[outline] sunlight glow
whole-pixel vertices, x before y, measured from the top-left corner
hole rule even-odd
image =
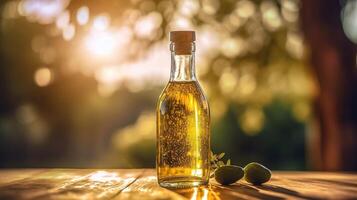
[[[89,9],[87,6],[83,6],[81,7],[77,10],[76,18],[78,23],[78,24],[83,25],[87,24],[88,23],[90,14]]]
[[[172,21],[171,26],[172,30],[179,29],[189,29],[193,28],[193,25],[190,19],[186,17],[180,16],[176,16]]]
[[[99,68],[95,73],[95,77],[98,82],[109,85],[112,85],[116,83],[120,80],[119,66],[106,66]]]
[[[29,0],[24,0],[18,5],[22,6],[18,8],[20,14],[27,16],[27,18],[31,21],[36,21],[42,24],[48,24],[53,22],[60,13],[68,6],[69,2],[69,0],[53,0],[49,1]]]
[[[107,29],[109,27],[110,23],[110,19],[109,15],[105,14],[101,14],[101,15],[96,16],[93,21],[93,28],[98,30],[103,31]]]
[[[52,74],[49,68],[44,67],[37,70],[36,71],[34,75],[34,79],[36,84],[41,87],[47,86],[51,82],[52,76]]]
[[[75,26],[72,24],[70,24],[66,26],[63,30],[62,35],[64,40],[68,41],[72,39],[73,39],[73,38],[75,35]]]
[[[67,27],[70,21],[70,14],[68,10],[65,10],[67,11],[61,13],[57,18],[56,21],[56,25],[58,29],[62,29],[66,27],[66,25]]]
[[[264,1],[261,5],[261,11],[263,15],[263,22],[266,27],[271,31],[275,31],[276,30],[282,25],[282,21],[280,15],[279,16],[279,11],[276,5],[272,2],[268,1]]]
[[[118,47],[118,38],[110,31],[94,31],[93,29],[85,39],[85,45],[88,51],[93,55],[99,56],[100,57],[104,57],[113,55],[116,51]]]
[[[191,17],[197,13],[199,11],[200,7],[199,2],[196,0],[185,0],[183,1],[179,1],[180,6],[179,4],[178,8],[180,13],[185,16]]]
[[[158,28],[159,28],[163,20],[161,14],[157,12],[151,12],[146,16],[142,17],[136,22],[135,27],[135,33],[140,37],[145,38],[149,38],[154,32]]]
[[[248,0],[242,0],[237,3],[237,9],[236,11],[239,16],[243,18],[248,18],[254,15],[255,11],[255,7],[254,3]]]
[[[255,135],[259,133],[259,131],[261,131],[264,125],[265,117],[264,113],[263,113],[262,109],[256,108],[248,108],[243,114],[239,120],[242,128],[246,134],[251,135]]]
[[[235,88],[238,82],[236,74],[233,73],[229,70],[225,70],[225,71],[221,76],[220,80],[219,81],[219,85],[221,90],[224,94],[228,94],[232,92]]]
[[[245,45],[245,42],[240,38],[227,38],[222,42],[221,51],[222,54],[230,58],[232,58],[239,55],[243,53]]]
[[[98,171],[90,175],[89,180],[94,181],[100,182],[115,181],[120,181],[121,179],[118,175],[117,173],[111,172],[102,171]]]

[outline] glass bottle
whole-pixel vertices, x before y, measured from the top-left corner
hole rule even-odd
[[[171,72],[169,81],[158,100],[157,109],[157,173],[160,186],[172,188],[179,188],[190,187],[208,184],[209,179],[210,161],[210,113],[208,103],[196,78],[194,65],[195,39],[195,31],[174,31],[170,32],[171,68]]]

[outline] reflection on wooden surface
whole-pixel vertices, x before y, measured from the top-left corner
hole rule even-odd
[[[206,187],[202,187],[183,189],[169,190],[158,186],[154,169],[115,169],[105,170],[83,169],[15,169],[13,170],[0,170],[0,199],[123,199],[121,200],[132,199],[149,200],[154,199],[177,200],[218,200],[241,199],[309,199],[346,199],[357,198],[357,174],[337,173],[297,172],[274,172],[272,179],[269,183],[263,186],[253,186],[242,181],[230,186],[221,186],[211,179],[211,184]]]

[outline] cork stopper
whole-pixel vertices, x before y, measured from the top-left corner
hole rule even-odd
[[[170,41],[173,42],[194,42],[196,40],[195,35],[195,31],[171,31],[170,34]]]
[[[171,31],[170,34],[170,41],[172,42],[171,46],[171,50],[175,52],[177,56],[178,55],[189,55],[193,52],[195,47],[194,44],[195,38],[195,32],[193,31]]]

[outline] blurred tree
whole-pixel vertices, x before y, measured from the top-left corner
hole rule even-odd
[[[210,101],[213,123],[213,146],[215,151],[227,151],[237,162],[244,163],[255,160],[267,163],[275,169],[306,169],[304,143],[312,119],[311,104],[316,94],[315,84],[306,61],[304,42],[299,23],[300,1],[244,0],[192,0],[170,1],[166,0],[96,1],[53,1],[15,0],[0,2],[2,12],[1,25],[1,82],[0,86],[4,95],[0,100],[0,120],[1,154],[4,161],[1,166],[143,166],[153,166],[155,138],[155,118],[149,114],[154,112],[156,99],[169,75],[169,53],[167,47],[167,32],[176,29],[193,29],[197,31],[197,72]],[[22,118],[28,123],[20,123]],[[25,143],[20,148],[15,145]],[[30,158],[23,162],[23,157]]]
[[[329,0],[302,0],[302,7],[301,12],[304,32],[311,51],[311,64],[317,77],[320,94],[319,94],[316,107],[319,121],[320,137],[316,139],[312,156],[318,169],[331,170],[357,170],[357,161],[356,157],[357,151],[357,90],[356,45],[351,42],[343,31],[342,25],[341,14],[342,10],[341,1]]]

